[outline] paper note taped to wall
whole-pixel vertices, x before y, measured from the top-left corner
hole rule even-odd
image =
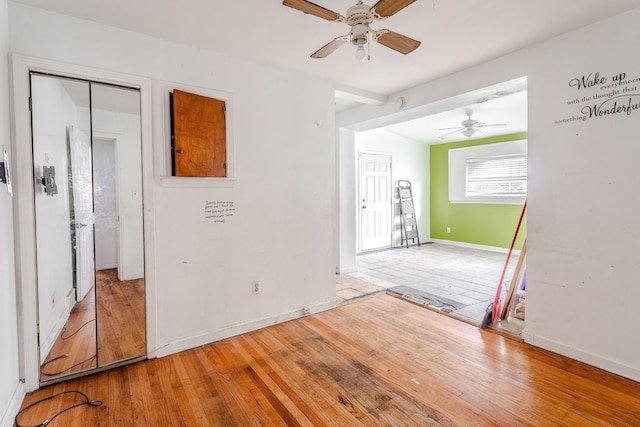
[[[205,201],[204,212],[205,219],[218,223],[224,224],[228,220],[234,216],[235,209],[233,201]]]

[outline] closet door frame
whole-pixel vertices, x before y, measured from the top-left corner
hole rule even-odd
[[[40,385],[40,366],[38,344],[36,251],[34,194],[33,185],[33,163],[31,147],[30,72],[43,73],[135,88],[140,90],[142,159],[143,204],[145,260],[145,297],[147,358],[155,358],[156,340],[156,292],[153,223],[153,176],[151,79],[44,59],[12,54],[13,108],[13,148],[15,181],[14,202],[16,265],[18,308],[18,330],[20,353],[20,378],[24,380],[24,386],[26,393],[38,389]]]

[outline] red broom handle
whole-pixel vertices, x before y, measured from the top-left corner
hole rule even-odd
[[[525,200],[519,220],[513,238],[503,269],[494,301],[492,312],[492,323],[496,323],[499,318],[501,310],[501,303],[500,298],[502,290],[502,285],[510,259],[523,219],[526,209],[527,205],[527,201]]]

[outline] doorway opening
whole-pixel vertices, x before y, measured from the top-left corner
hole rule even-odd
[[[358,282],[337,284],[338,300],[344,295],[360,295],[401,286],[412,287],[416,292],[403,292],[415,301],[429,300],[430,306],[439,305],[449,314],[458,313],[472,323],[480,324],[486,308],[495,297],[496,290],[526,194],[526,175],[524,181],[524,192],[515,199],[497,193],[499,189],[510,191],[518,187],[515,177],[508,182],[499,177],[489,183],[482,175],[484,166],[501,165],[506,158],[526,161],[527,117],[526,76],[508,82],[423,106],[342,128],[340,132],[340,157],[346,159],[351,149],[355,154],[355,188],[360,192],[359,152],[386,152],[393,157],[392,182],[401,179],[412,182],[420,239],[424,247],[402,248],[399,213],[394,211],[390,223],[392,227],[392,243],[384,251],[362,252],[361,197],[356,192],[350,209],[348,202],[349,174],[341,160],[340,181],[341,215],[339,273],[361,281],[363,292],[354,292]],[[472,161],[476,174],[474,192],[483,192],[484,201],[474,194],[465,197],[466,165]],[[351,209],[355,222],[356,250],[351,258],[345,254],[349,251],[349,217],[342,213]],[[450,153],[456,150],[467,151],[474,154],[462,156],[462,166],[450,167]],[[526,223],[515,246],[517,256],[526,235]],[[509,281],[518,257],[513,256],[504,279]],[[462,191],[463,198],[451,193],[452,188]],[[503,283],[504,291],[509,286]]]

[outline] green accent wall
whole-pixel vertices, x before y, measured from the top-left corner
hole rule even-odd
[[[431,238],[504,248],[510,248],[522,209],[522,205],[494,204],[477,204],[457,203],[453,204],[449,202],[448,176],[448,150],[458,148],[527,139],[527,133],[514,134],[469,141],[468,140],[443,144],[434,145],[430,146],[430,171],[431,189],[430,200]],[[515,249],[521,249],[526,235],[526,214],[516,242]],[[447,227],[451,227],[451,232],[447,234]]]

